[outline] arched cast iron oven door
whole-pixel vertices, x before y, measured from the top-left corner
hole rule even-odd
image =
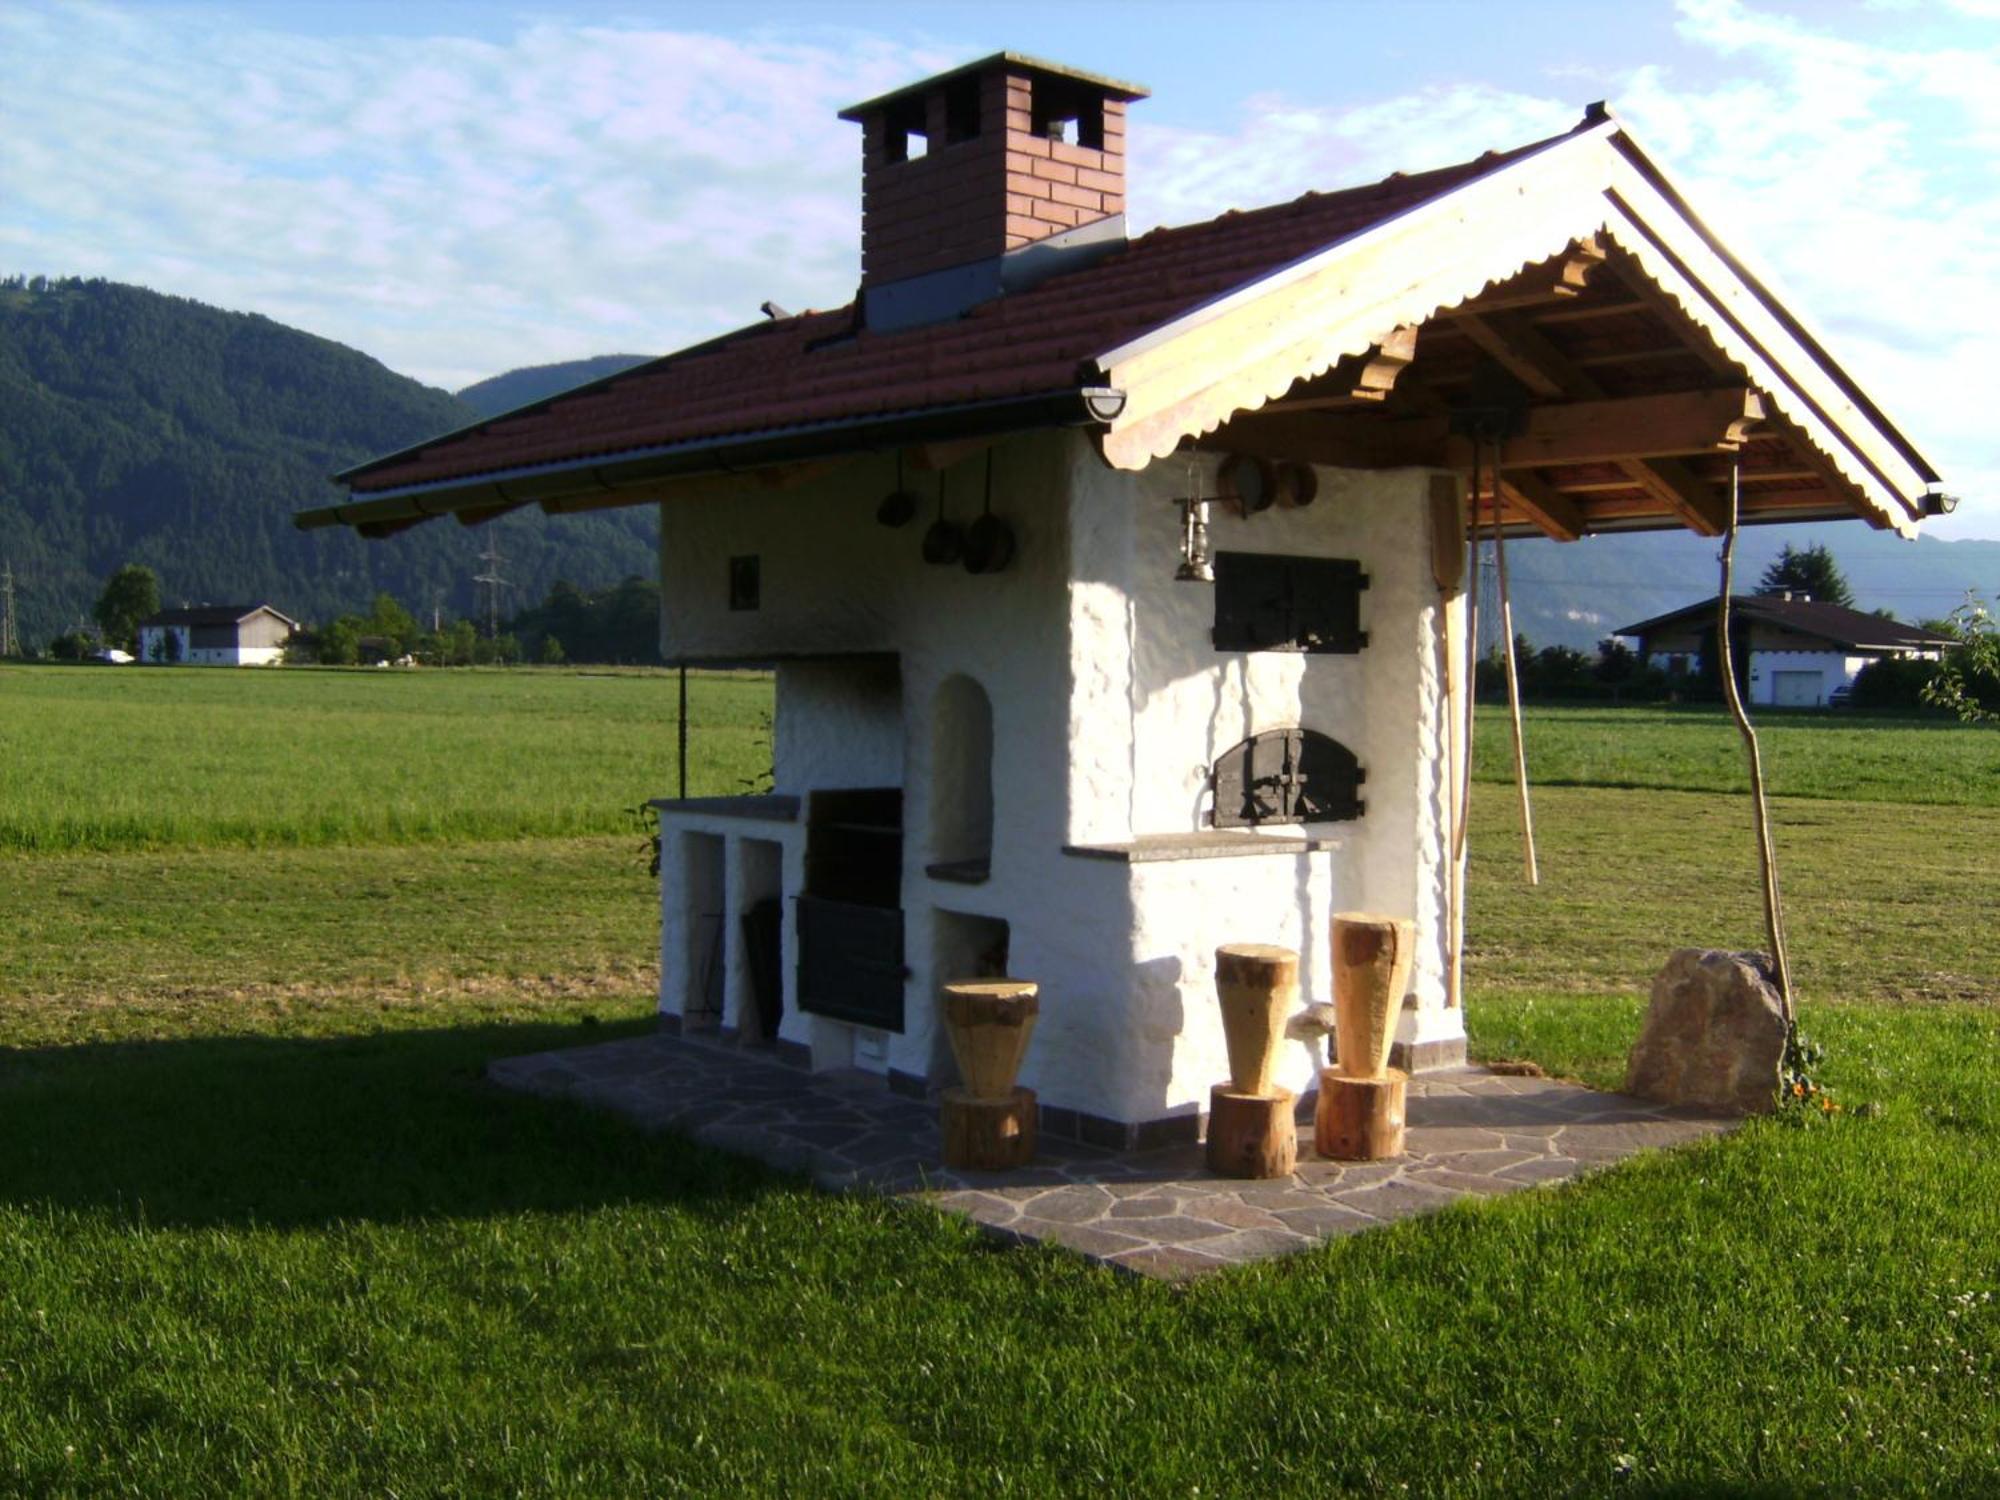
[[[1211,773],[1214,803],[1210,818],[1216,828],[1353,820],[1362,816],[1366,807],[1358,793],[1366,775],[1354,754],[1336,740],[1312,730],[1292,727],[1262,731],[1235,745],[1216,762]]]

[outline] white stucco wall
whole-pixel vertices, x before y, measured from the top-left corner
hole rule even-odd
[[[1816,672],[1822,677],[1817,704],[1823,706],[1834,689],[1850,685],[1868,658],[1849,656],[1839,651],[1783,650],[1755,650],[1750,654],[1748,700],[1753,705],[1772,706],[1776,704],[1777,674],[1783,672]]]
[[[948,1082],[950,1066],[935,1021],[941,912],[1008,922],[1011,971],[1043,984],[1042,1020],[1022,1077],[1049,1104],[1132,1121],[1197,1110],[1227,1068],[1213,990],[1212,949],[1228,941],[1281,942],[1301,949],[1306,999],[1328,999],[1329,914],[1359,906],[1417,919],[1420,955],[1404,1040],[1462,1036],[1459,1014],[1443,1010],[1443,757],[1435,589],[1429,573],[1424,474],[1325,475],[1311,509],[1214,520],[1214,549],[1357,557],[1371,579],[1361,607],[1371,645],[1353,657],[1214,651],[1212,589],[1175,582],[1178,495],[1188,476],[1178,459],[1139,475],[1108,470],[1081,435],[1044,432],[997,446],[993,509],[1015,525],[1020,549],[1011,568],[990,578],[923,564],[918,551],[934,510],[899,531],[878,526],[873,511],[894,478],[891,457],[861,462],[813,486],[662,508],[663,645],[668,659],[782,659],[797,653],[894,653],[896,677],[858,675],[856,662],[780,662],[775,743],[778,791],[903,782],[907,1027],[880,1051],[855,1047],[854,1028],[797,1012],[788,901],[783,1037],[812,1047],[817,1064],[876,1066]],[[1120,844],[1144,834],[1193,834],[1206,827],[1208,766],[1252,731],[1302,723],[1343,741],[1367,767],[1365,818],[1308,830],[1333,844],[1322,851],[1132,864],[1062,852],[1067,845]],[[940,686],[955,673],[977,681],[992,701],[994,830],[989,879],[968,885],[929,877],[933,722]],[[670,854],[664,863],[662,1007],[678,1011],[687,988],[681,863]],[[667,825],[780,842],[787,897],[800,889],[806,829],[673,814]],[[760,556],[762,609],[727,610],[728,558]],[[949,473],[951,516],[974,516],[985,463],[976,456]],[[1311,1057],[1292,1047],[1283,1081],[1309,1087]],[[726,996],[742,994],[740,953],[730,952]],[[734,904],[725,939],[740,948]]]
[[[1274,942],[1300,950],[1302,999],[1330,1001],[1330,914],[1364,908],[1416,920],[1419,944],[1401,1039],[1430,1042],[1463,1036],[1462,1016],[1443,1007],[1447,936],[1443,826],[1446,810],[1439,598],[1429,567],[1425,472],[1363,473],[1323,470],[1313,506],[1240,518],[1210,506],[1210,550],[1356,558],[1369,578],[1360,617],[1370,643],[1355,655],[1217,652],[1212,643],[1214,589],[1174,579],[1179,547],[1174,497],[1188,493],[1188,462],[1169,459],[1138,475],[1110,472],[1083,454],[1074,473],[1070,734],[1071,842],[1086,845],[1202,830],[1210,804],[1205,782],[1215,759],[1253,732],[1297,724],[1331,735],[1355,752],[1366,772],[1363,818],[1304,830],[1337,842],[1329,852],[1134,865],[1127,898],[1132,935],[1125,1025],[1153,1044],[1125,1081],[1124,1108],[1162,1112],[1205,1104],[1207,1087],[1228,1072],[1213,986],[1213,948],[1225,942]],[[1288,1054],[1286,1086],[1310,1087],[1312,1074],[1303,1047]],[[1201,461],[1202,493],[1214,494],[1214,460]],[[1094,1046],[1064,1049],[1088,1057]]]
[[[191,646],[191,628],[184,626],[149,626],[139,629],[137,661],[149,664],[161,664],[156,654],[162,638],[172,636],[178,644],[171,664],[214,666],[267,665],[278,663],[283,657],[282,646],[242,645],[224,648],[196,648]]]

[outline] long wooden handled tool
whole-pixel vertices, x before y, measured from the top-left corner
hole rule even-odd
[[[1525,875],[1528,885],[1539,885],[1538,864],[1526,767],[1518,673],[1496,465],[1490,472],[1493,542],[1495,554],[1501,629],[1510,714],[1510,724],[1516,785],[1522,826]]]
[[[1465,820],[1469,762],[1469,723],[1456,630],[1465,612],[1452,606],[1465,589],[1468,522],[1464,493],[1456,476],[1437,475],[1432,478],[1429,500],[1429,526],[1433,574],[1443,622],[1439,632],[1447,739],[1446,804],[1448,850],[1446,1004],[1456,1008],[1461,1002],[1464,918]]]

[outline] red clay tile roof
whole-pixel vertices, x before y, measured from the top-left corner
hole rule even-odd
[[[1840,645],[1858,648],[1918,649],[1949,647],[1953,639],[1925,629],[1825,601],[1788,599],[1779,595],[1732,595],[1732,613],[1742,618],[1759,621]],[[1720,602],[1719,596],[1613,631],[1615,635],[1639,637],[1648,636],[1664,626],[1692,618],[1714,618]]]
[[[358,494],[676,443],[1064,390],[1092,383],[1088,361],[1223,294],[1540,148],[1538,143],[1454,166],[1328,194],[1311,193],[1284,204],[1182,227],[1156,229],[1095,264],[987,302],[948,322],[884,333],[853,332],[854,308],[760,323],[399,454],[371,461],[339,476]]]

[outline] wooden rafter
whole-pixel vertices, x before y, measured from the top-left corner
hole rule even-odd
[[[1732,450],[1743,442],[1746,428],[1763,417],[1762,403],[1754,392],[1742,388],[1579,402],[1529,409],[1525,430],[1502,445],[1496,461],[1502,470],[1541,468],[1555,464],[1605,462]],[[1451,434],[1449,420],[1441,416],[1399,419],[1253,411],[1223,424],[1199,446],[1352,468],[1437,467],[1458,469],[1469,467],[1469,443]]]
[[[1586,290],[1594,273],[1605,260],[1605,249],[1594,236],[1574,242],[1565,252],[1500,283],[1442,314],[1448,320],[1528,307],[1543,307],[1550,303],[1573,300]]]
[[[1471,317],[1460,322],[1467,335],[1501,365],[1539,395],[1567,399],[1603,399],[1606,389],[1595,374],[1579,365],[1525,318],[1502,314],[1487,318]],[[1619,462],[1626,477],[1700,535],[1719,536],[1728,523],[1725,499],[1686,463],[1674,457],[1634,458]]]
[[[1368,353],[1343,359],[1325,374],[1299,383],[1286,395],[1265,404],[1265,411],[1350,410],[1381,404],[1398,388],[1398,381],[1416,357],[1417,328],[1406,326],[1398,329]]]
[[[1529,471],[1501,475],[1498,486],[1500,499],[1529,520],[1554,540],[1566,542],[1579,540],[1588,524],[1582,509],[1578,503]]]

